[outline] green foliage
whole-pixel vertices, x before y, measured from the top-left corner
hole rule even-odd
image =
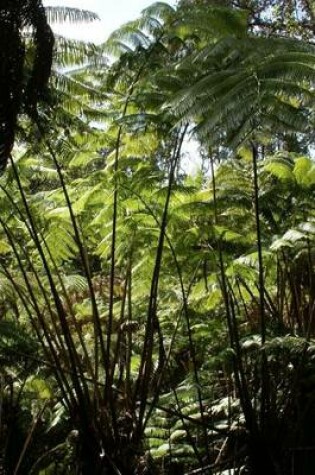
[[[294,456],[315,443],[311,428],[315,419],[313,388],[315,274],[314,269],[314,164],[304,145],[312,141],[314,54],[312,43],[268,36],[249,27],[253,18],[251,11],[197,2],[194,9],[157,3],[145,10],[140,18],[118,29],[101,48],[57,38],[54,101],[49,120],[42,108],[35,124],[23,117],[15,157],[5,176],[0,177],[0,415],[0,457],[9,473],[87,473],[91,468],[100,474],[240,473],[265,474],[302,472]],[[208,171],[190,177],[181,167],[192,132]],[[94,15],[61,8],[54,18],[92,20]],[[8,427],[12,416],[16,445]]]

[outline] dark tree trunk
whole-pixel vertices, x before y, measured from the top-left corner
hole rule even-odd
[[[250,475],[287,475],[282,472],[280,468],[281,462],[281,453],[275,454],[275,459],[270,449],[262,439],[255,440],[257,441],[252,441],[249,454],[250,456]]]

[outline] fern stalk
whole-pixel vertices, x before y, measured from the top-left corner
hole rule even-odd
[[[217,240],[219,258],[220,280],[219,278],[226,314],[229,338],[231,346],[235,352],[233,356],[233,366],[236,385],[238,390],[245,421],[250,437],[250,450],[251,460],[259,470],[264,467],[270,468],[272,464],[269,459],[269,452],[266,458],[268,459],[265,464],[260,465],[262,461],[262,451],[267,448],[263,443],[259,429],[258,422],[255,415],[249,391],[248,383],[242,361],[242,357],[238,327],[235,311],[234,299],[231,296],[224,266],[221,238],[220,236]],[[210,161],[214,208],[214,216],[215,224],[218,225],[218,211],[217,204],[216,183],[214,165],[212,156],[210,156]],[[260,472],[257,471],[257,475],[265,473],[264,471]]]
[[[45,239],[41,232],[37,232],[43,242],[57,276],[59,282],[71,316],[84,354],[87,365],[88,365],[91,376],[94,385],[95,393],[98,394],[98,399],[100,399],[100,395],[98,389],[98,382],[94,374],[89,355],[83,338],[81,329],[78,325],[77,320],[73,312],[72,305],[70,301],[68,293],[65,288],[64,283],[54,258],[48,245],[47,244]],[[51,304],[46,290],[42,283],[42,282],[29,257],[27,252],[23,249],[29,266],[35,278],[46,303],[54,327],[56,338],[58,338],[65,357],[67,354],[62,337],[56,325],[54,314],[51,308]],[[33,231],[28,221],[24,216],[20,208],[6,189],[0,185],[1,189],[5,194],[25,225],[30,236],[33,240]]]
[[[67,348],[73,376],[73,382],[76,394],[79,404],[82,409],[82,421],[85,427],[89,427],[88,409],[90,397],[89,392],[84,379],[80,380],[83,375],[83,369],[78,356],[72,337],[64,309],[57,290],[55,284],[52,274],[41,244],[37,235],[36,228],[31,211],[28,205],[22,185],[13,160],[11,162],[14,174],[29,222],[33,232],[33,239],[40,256],[46,273],[61,326]]]
[[[139,378],[137,382],[135,393],[139,395],[140,405],[139,409],[138,434],[142,433],[143,427],[144,417],[149,390],[149,385],[152,369],[152,361],[154,342],[154,335],[156,330],[158,335],[159,347],[159,352],[158,373],[163,366],[165,358],[165,354],[162,335],[161,336],[157,312],[158,287],[162,262],[165,235],[167,223],[169,206],[175,177],[175,173],[180,156],[183,142],[188,126],[185,126],[182,131],[177,131],[173,153],[170,162],[170,168],[168,180],[167,190],[160,227],[158,243],[155,260],[154,270],[152,275],[145,334],[140,366],[139,371]]]
[[[33,313],[29,308],[28,304],[29,296],[32,303],[32,306],[40,323],[42,329],[49,348],[50,353],[49,355],[54,359],[56,370],[55,374],[56,378],[59,383],[61,391],[66,401],[68,401],[68,408],[71,409],[70,399],[73,404],[75,400],[71,389],[64,377],[63,370],[60,363],[60,360],[53,344],[55,339],[53,334],[51,334],[41,311],[38,306],[36,297],[34,294],[33,289],[26,272],[13,238],[10,232],[0,217],[0,222],[5,232],[11,246],[21,272],[28,291],[28,297],[25,297],[16,284],[9,271],[3,267],[4,272],[6,276],[11,282],[20,298],[33,326],[45,352],[48,354],[46,346],[44,343],[43,338],[38,331],[38,327],[33,317]]]
[[[100,317],[98,309],[88,261],[83,243],[81,237],[76,218],[73,209],[62,171],[56,155],[49,142],[45,139],[46,146],[56,168],[69,213],[74,232],[76,243],[78,247],[81,260],[87,281],[90,295],[92,309],[93,321],[95,332],[98,338],[95,338],[95,375],[98,376],[98,344],[100,344],[103,366],[106,367],[109,362],[106,358],[106,353],[105,344],[102,331]],[[44,131],[38,117],[36,123],[39,131],[42,137],[45,138]]]

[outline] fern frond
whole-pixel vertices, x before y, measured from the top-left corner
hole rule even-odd
[[[71,7],[72,8],[63,6],[58,7],[46,6],[45,9],[46,16],[49,23],[56,23],[60,24],[68,22],[69,23],[86,23],[95,21],[100,19],[98,15],[90,11]]]

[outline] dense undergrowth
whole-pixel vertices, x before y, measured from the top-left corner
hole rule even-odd
[[[176,10],[161,2],[145,10],[141,18],[117,30],[100,49],[56,38],[56,61],[49,97],[29,118],[21,114],[11,161],[0,182],[0,472],[4,474],[139,474],[165,475],[230,474],[310,474],[314,472],[315,296],[314,246],[315,240],[315,168],[312,156],[314,49],[307,27],[301,40],[301,22],[307,26],[313,22],[312,12],[302,3],[297,13],[290,8],[281,16],[275,4],[253,2],[249,9],[209,2],[181,2]],[[189,152],[191,161],[203,164],[192,176],[183,165]],[[266,12],[274,12],[267,23]]]

